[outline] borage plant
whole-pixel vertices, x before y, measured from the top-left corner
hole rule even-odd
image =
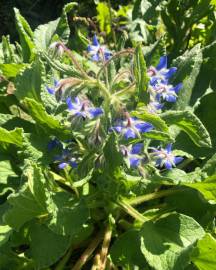
[[[169,270],[214,269],[214,261],[209,263],[210,268],[202,268],[205,263],[206,249],[211,248],[210,256],[214,256],[216,241],[209,233],[214,231],[214,219],[215,207],[210,203],[215,201],[215,193],[214,158],[205,164],[202,170],[198,167],[202,162],[181,149],[176,149],[176,138],[181,131],[185,132],[196,145],[202,147],[211,147],[209,134],[201,122],[191,110],[171,110],[178,99],[178,94],[186,90],[183,82],[178,79],[178,68],[168,66],[166,55],[156,56],[158,64],[147,66],[145,61],[155,50],[145,54],[141,45],[119,51],[110,50],[100,42],[95,34],[83,54],[78,54],[65,46],[69,35],[66,13],[75,5],[72,3],[65,6],[61,18],[39,27],[33,33],[23,17],[15,9],[17,26],[20,36],[21,46],[17,43],[17,50],[8,40],[4,40],[2,64],[1,101],[0,139],[1,143],[1,184],[0,263],[1,269],[74,269],[143,269]]]

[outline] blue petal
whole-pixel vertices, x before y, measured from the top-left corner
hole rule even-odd
[[[160,70],[164,68],[167,68],[167,56],[162,56],[160,59],[159,63],[156,68],[158,70]]]
[[[155,99],[159,102],[161,98],[161,94],[157,93]]]
[[[154,107],[158,110],[162,109],[164,105],[165,104],[157,103],[159,104],[154,104]]]
[[[184,158],[182,157],[174,157],[174,163],[177,164],[181,162],[181,160],[182,162]]]
[[[111,129],[116,131],[117,133],[121,133],[121,132],[123,128],[122,126],[114,126],[116,127],[112,127]]]
[[[177,94],[183,86],[183,85],[184,84],[180,83],[176,85],[173,89],[175,92]]]
[[[77,105],[80,105],[80,101],[78,97],[75,97],[74,100]]]
[[[101,114],[103,114],[103,110],[100,108],[91,108],[90,110],[89,108],[89,113],[90,113],[92,117],[96,117]]]
[[[169,79],[177,70],[177,68],[175,67],[171,67],[167,73],[165,75],[166,79]]]
[[[110,59],[112,55],[110,51],[109,53],[108,49],[106,52],[105,50],[104,57],[106,61]]]
[[[84,111],[78,111],[74,114],[77,118],[78,117],[86,118],[87,116],[86,112]]]
[[[140,131],[138,132],[142,132],[141,133],[147,132],[153,129],[153,125],[147,122],[142,122],[144,123],[139,123],[134,126]]]
[[[132,146],[131,154],[139,154],[141,152],[143,145],[143,143],[138,143]]]
[[[57,147],[58,146],[62,147],[62,143],[56,139],[51,140],[48,144],[48,150],[50,151]]]
[[[74,161],[69,161],[69,165],[73,168],[77,168],[77,163]]]
[[[93,51],[93,48],[90,44],[89,46],[88,44],[87,49],[88,52]]]
[[[140,162],[140,158],[129,158],[131,168],[132,167],[137,167],[138,166]]]
[[[162,160],[161,158],[160,158],[156,160],[156,166],[161,166]]]
[[[59,86],[59,81],[55,79],[54,80],[54,86],[57,87]]]
[[[71,110],[75,109],[73,104],[71,100],[71,97],[67,97],[66,100],[67,105],[69,110]]]
[[[52,88],[46,86],[46,88],[50,95],[51,93],[52,95],[55,94],[55,90]]]
[[[171,143],[167,145],[166,148],[167,153],[171,153],[172,149],[172,144]]]
[[[95,55],[92,55],[91,59],[94,61],[98,62],[100,59],[99,55],[97,54],[93,54]]]
[[[176,97],[172,95],[166,95],[165,100],[168,102],[176,102]]]
[[[135,132],[130,128],[128,128],[124,134],[124,137],[127,139],[132,138],[136,138],[137,136]]]
[[[157,77],[151,77],[150,81],[150,85],[153,86],[155,86],[158,82],[159,78]]]
[[[95,46],[99,46],[99,43],[96,35],[94,35],[93,38],[92,44]]]
[[[164,164],[166,169],[169,170],[173,169],[172,168],[172,163],[170,161],[166,160]]]
[[[69,163],[63,162],[59,164],[58,167],[60,169],[64,169],[68,164]]]

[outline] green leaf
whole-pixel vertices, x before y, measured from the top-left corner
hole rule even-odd
[[[30,250],[28,250],[27,254],[33,259],[38,270],[39,269],[43,269],[50,266],[59,260],[65,253],[69,247],[70,243],[70,238],[66,237],[56,234],[46,227],[45,225],[37,223],[32,223],[29,230]]]
[[[17,32],[18,30],[21,45],[22,49],[23,58],[24,62],[31,62],[33,59],[35,55],[34,52],[33,33],[28,23],[20,13],[18,9],[16,8],[14,8],[16,24]]]
[[[44,188],[47,186],[47,182],[41,170],[36,164],[29,162],[24,172],[24,176],[26,176],[28,180],[28,186],[36,201],[42,210],[43,209],[45,213],[46,211],[47,201],[49,198],[47,190]]]
[[[119,236],[112,246],[111,248],[110,255],[114,264],[117,266],[121,266],[126,268],[123,269],[128,269],[127,266],[135,267],[139,266],[142,270],[147,264],[146,261],[142,253],[140,248],[141,242],[140,235],[138,230],[130,230]]]
[[[45,75],[45,71],[44,64],[38,59],[36,59],[31,65],[26,67],[16,78],[15,81],[16,90],[15,92],[15,96],[20,100],[24,99],[26,97],[32,98],[38,101],[42,100],[41,99],[40,94],[42,87],[44,87]]]
[[[214,174],[216,174],[216,152],[205,164],[203,167],[203,172],[205,172],[210,176]]]
[[[173,82],[174,85],[180,82],[183,82],[183,87],[179,92],[177,101],[173,108],[176,110],[184,110],[190,104],[192,95],[195,86],[196,80],[199,74],[202,62],[202,53],[200,49],[200,45],[198,44],[190,51],[184,52],[186,53],[179,57],[174,61],[173,60],[172,66],[176,66],[177,68],[177,72]]]
[[[109,9],[108,5],[104,2],[99,2],[97,6],[97,20],[99,23],[100,28],[101,32],[106,32],[104,33],[109,34],[111,32],[110,17]]]
[[[113,173],[117,167],[121,165],[123,160],[122,155],[119,150],[118,147],[116,137],[114,133],[112,133],[108,138],[106,143],[103,149],[105,160],[105,165],[107,169],[110,173]]]
[[[7,180],[9,176],[17,176],[17,175],[13,170],[11,164],[9,160],[3,160],[5,161],[0,161],[0,183],[3,184],[7,184]]]
[[[69,27],[67,18],[67,14],[73,7],[77,5],[77,3],[73,2],[65,5],[63,9],[61,17],[55,20],[43,25],[41,25],[35,30],[34,35],[34,41],[37,48],[38,49],[47,50],[52,41],[56,41],[58,36],[58,40],[60,40],[65,43],[67,43],[70,33],[70,29]]]
[[[52,196],[48,210],[52,216],[48,223],[48,227],[53,231],[58,234],[65,235],[69,235],[75,239],[88,227],[87,222],[90,217],[89,215],[89,211],[85,204],[83,200],[75,200],[69,193],[65,192],[58,192]]]
[[[23,68],[27,66],[28,65],[23,63],[21,64],[12,63],[10,64],[0,64],[0,69],[3,75],[7,78],[11,78],[16,77]]]
[[[216,174],[205,179],[204,181],[196,183],[185,183],[184,185],[188,186],[189,187],[193,188],[197,190],[203,195],[205,199],[211,203],[216,203]]]
[[[200,99],[199,104],[195,111],[195,113],[199,118],[202,122],[208,131],[211,137],[212,143],[214,148],[216,148],[216,128],[215,113],[216,93],[211,93],[206,95]]]
[[[149,79],[147,75],[147,69],[145,60],[143,54],[141,46],[142,45],[138,45],[136,48],[135,52],[134,65],[134,73],[136,81],[136,85],[138,92],[139,101],[143,101],[146,104],[148,104],[149,100],[149,94],[147,91]]]
[[[22,146],[23,136],[23,130],[20,128],[15,128],[14,130],[10,131],[9,131],[5,129],[0,127],[0,142],[12,144],[14,144],[20,147]]]
[[[0,247],[5,243],[7,242],[12,232],[12,228],[7,225],[4,224],[2,220],[2,217],[5,212],[7,208],[7,203],[3,203],[5,204],[0,205]]]
[[[3,58],[4,63],[10,63],[15,62],[16,58],[15,60],[14,47],[11,43],[10,45],[10,37],[8,36],[2,36],[2,52],[3,56],[4,60]]]
[[[175,125],[182,130],[188,134],[188,135],[194,143],[198,146],[209,147],[211,146],[211,142],[210,137],[207,131],[202,123],[192,112],[188,111],[169,111],[161,115],[162,117],[168,125]]]
[[[20,191],[14,194],[11,194],[8,198],[8,202],[12,207],[5,213],[4,218],[5,223],[12,227],[13,228],[18,231],[22,225],[28,221],[29,221],[38,216],[46,214],[43,207],[39,204],[37,202],[27,185],[24,185]]]
[[[34,100],[29,98],[25,98],[23,102],[32,118],[36,121],[37,124],[43,128],[45,133],[49,133],[50,135],[54,135],[59,136],[64,138],[71,134],[69,130],[67,130],[61,125],[59,121],[52,116],[48,114],[42,104],[41,104]]]
[[[153,131],[146,132],[141,135],[142,136],[140,137],[147,138],[160,141],[168,142],[172,142],[174,140],[170,135],[169,133],[159,131],[155,130],[151,130]]]
[[[165,121],[159,116],[155,114],[150,113],[146,110],[140,110],[142,109],[138,107],[138,111],[133,111],[132,110],[131,115],[143,120],[147,122],[150,122],[154,127],[160,131],[164,132],[168,132],[168,126],[167,126]]]
[[[216,242],[215,238],[212,237],[211,234],[207,233],[202,239],[198,241],[196,249],[193,252],[191,258],[192,262],[196,265],[199,270],[215,270],[216,260],[216,255],[215,257],[216,251]]]
[[[196,241],[204,236],[204,231],[200,225],[194,220],[190,217],[180,214],[172,214],[155,222],[149,221],[144,223],[140,233],[141,233],[141,250],[150,266],[158,270],[180,270],[184,269],[189,262],[189,255],[192,248]]]

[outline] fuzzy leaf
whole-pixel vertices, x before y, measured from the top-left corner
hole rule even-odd
[[[7,78],[9,78],[16,77],[21,70],[25,67],[26,67],[26,64],[22,63],[23,64],[18,64],[13,63],[9,64],[0,64],[0,69],[3,75]]]
[[[155,222],[149,221],[144,223],[141,232],[142,237],[141,240],[141,250],[150,266],[158,270],[180,270],[184,269],[189,262],[189,257],[190,251],[193,246],[197,240],[202,238],[205,232],[199,224],[194,220],[190,217],[180,214],[172,214],[168,216],[163,218],[162,218]]]
[[[208,177],[208,178],[201,182],[195,183],[185,183],[184,185],[188,186],[189,187],[193,188],[197,190],[203,195],[205,199],[211,203],[216,203],[216,175],[215,175]]]
[[[140,247],[141,243],[139,231],[137,230],[129,230],[120,236],[114,243],[111,248],[110,254],[112,259],[112,260],[116,266],[120,266],[125,267],[129,266],[133,267],[138,266],[142,269],[147,265],[144,257],[142,253],[141,252]]]
[[[148,111],[144,110],[142,110],[138,108],[138,111],[135,111],[131,112],[131,115],[143,120],[147,122],[150,122],[154,127],[160,131],[164,132],[168,132],[168,126],[167,126],[165,121],[159,116],[155,114],[149,113]]]
[[[61,256],[62,257],[69,247],[70,241],[69,237],[66,237],[56,234],[46,227],[45,225],[37,223],[35,223],[30,226],[29,239],[30,237],[30,250],[28,250],[28,255],[30,255],[34,261],[36,265],[37,269],[43,269],[53,264],[59,260]]]
[[[188,111],[169,111],[167,112],[162,114],[162,117],[168,125],[175,125],[182,130],[188,134],[188,135],[195,144],[201,147],[201,146],[205,147],[209,147],[211,146],[211,142],[210,137],[208,132],[202,123],[192,112]]]
[[[23,130],[20,128],[15,128],[14,130],[10,131],[9,131],[5,129],[0,127],[0,142],[14,144],[20,147],[22,146],[22,144]]]
[[[16,89],[15,94],[16,97],[20,100],[24,99],[26,97],[32,98],[35,100],[40,101],[41,99],[40,95],[41,89],[44,85],[44,80],[45,72],[44,65],[41,61],[41,60],[37,59],[29,66],[28,66],[16,77],[15,82]]]
[[[78,4],[74,2],[73,2],[66,4],[63,9],[61,17],[55,20],[43,25],[41,25],[35,30],[34,35],[34,41],[36,45],[37,49],[47,50],[52,41],[56,41],[56,40],[58,36],[58,40],[63,41],[61,42],[67,43],[70,33],[70,29],[68,23],[67,17],[67,13],[75,6]],[[52,39],[55,37],[55,40]]]
[[[149,79],[147,75],[147,69],[145,60],[143,54],[142,49],[140,45],[138,45],[135,51],[135,57],[134,62],[135,60],[134,67],[134,73],[136,81],[136,85],[138,92],[139,101],[143,101],[146,104],[148,104],[149,100],[149,93],[147,92],[148,84]]]
[[[63,136],[64,137],[68,135],[70,135],[70,131],[65,129],[64,127],[60,125],[59,121],[52,116],[48,114],[42,104],[39,103],[34,100],[29,98],[25,98],[23,102],[32,118],[36,121],[37,124],[43,128],[45,132],[51,134],[49,135],[54,135],[62,137]]]
[[[28,23],[20,13],[18,9],[16,8],[14,8],[16,23],[16,27],[19,34],[20,41],[22,49],[23,59],[25,63],[30,62],[33,60],[34,56],[34,48],[33,37],[33,33]]]
[[[22,225],[28,221],[29,221],[38,216],[45,214],[44,209],[40,204],[38,204],[33,195],[30,191],[26,184],[20,191],[16,193],[9,196],[8,199],[9,204],[13,207],[8,210],[5,214],[4,217],[4,222],[16,230],[19,230]]]
[[[202,54],[199,43],[190,51],[185,52],[185,54],[179,57],[174,61],[173,60],[172,66],[176,66],[177,68],[177,72],[175,77],[174,78],[173,83],[174,85],[180,82],[184,83],[183,84],[183,88],[179,92],[177,101],[173,108],[176,110],[185,110],[190,103],[196,80],[199,74],[202,62]]]
[[[216,251],[216,239],[212,237],[208,232],[204,237],[204,238],[198,241],[196,249],[193,252],[191,257],[192,261],[197,267],[200,270],[215,270],[216,260],[216,255],[215,257]]]

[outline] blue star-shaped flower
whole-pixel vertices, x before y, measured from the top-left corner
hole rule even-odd
[[[130,167],[134,167],[134,168],[138,167],[143,159],[139,154],[140,154],[143,147],[143,143],[136,143],[138,144],[131,145],[127,147],[123,145],[121,147],[121,151],[123,155],[126,159],[130,166]]]
[[[105,60],[105,61],[109,60],[112,55],[112,53],[104,46],[99,43],[97,38],[96,35],[94,35],[92,43],[92,45],[88,45],[87,50],[88,51],[90,55],[92,60],[97,62],[101,60]]]
[[[63,154],[55,156],[54,160],[57,162],[58,162],[58,167],[59,169],[63,169],[67,167],[68,166],[72,167],[73,168],[77,168],[77,164],[76,160],[72,155],[71,151],[68,149],[64,149],[63,148],[62,153]]]
[[[68,108],[72,113],[72,115],[76,117],[80,117],[84,119],[88,118],[91,119],[103,114],[103,110],[100,108],[98,108],[90,107],[90,103],[89,100],[87,100],[79,101],[81,100],[77,97],[74,98],[74,102],[72,102],[71,97],[68,97],[66,100],[67,106],[68,104]]]
[[[113,130],[122,135],[127,139],[132,138],[136,138],[140,136],[140,133],[144,133],[150,131],[154,128],[153,125],[147,122],[144,122],[136,118],[133,118],[129,117],[125,120],[119,120],[115,123],[117,124],[110,129]]]
[[[150,85],[155,85],[158,81],[162,81],[163,83],[167,83],[169,79],[177,70],[177,68],[175,67],[171,67],[169,70],[167,67],[167,56],[162,56],[160,59],[159,64],[155,67],[151,66],[148,70],[148,72],[147,72],[150,78]]]
[[[168,144],[166,148],[165,149],[161,148],[160,150],[156,149],[153,149],[153,153],[152,154],[155,159],[156,159],[156,166],[163,167],[164,165],[166,169],[169,170],[170,170],[183,160],[183,158],[181,157],[176,157],[172,152],[172,144]]]
[[[177,95],[181,88],[182,88],[183,84],[181,83],[180,83],[175,86],[167,84],[159,83],[153,87],[153,89],[156,95],[156,100],[159,101],[160,101],[161,97],[164,101],[165,100],[168,102],[176,102],[177,98]]]

